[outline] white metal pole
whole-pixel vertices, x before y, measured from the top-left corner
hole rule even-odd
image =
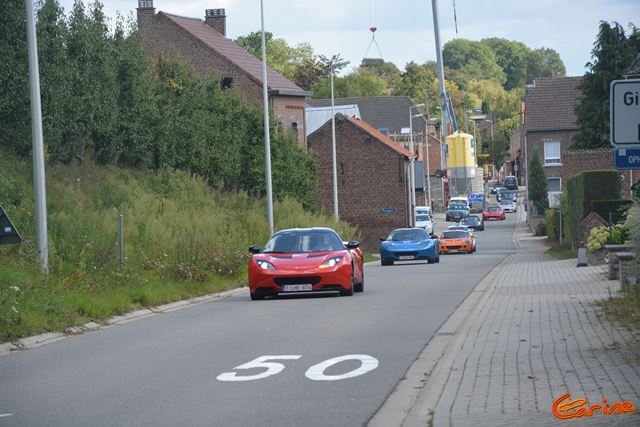
[[[338,194],[337,181],[337,171],[336,148],[335,118],[334,91],[333,75],[334,73],[334,64],[333,59],[331,63],[330,76],[331,95],[332,135],[332,163],[333,185],[333,193],[334,221],[339,222]]]
[[[413,226],[415,225],[415,207],[416,203],[415,196],[415,173],[414,158],[412,157],[410,160],[409,168],[410,182],[409,189],[410,187],[409,203],[410,201],[410,225]],[[412,116],[412,112],[411,110],[413,106],[410,106],[409,110],[410,124],[410,136],[409,151],[414,155],[415,152],[413,138]]]
[[[45,174],[43,140],[40,91],[37,40],[34,16],[33,0],[25,0],[28,49],[32,122],[32,147],[34,182],[35,206],[36,234],[39,268],[42,273],[48,273],[48,247]]]
[[[425,154],[426,160],[426,171],[428,200],[427,206],[428,205],[429,206],[431,213],[432,211],[431,194],[430,171],[430,165],[429,142],[429,136],[427,132],[425,140],[426,140],[425,148],[426,154],[426,156]]]
[[[271,166],[270,140],[269,117],[269,111],[268,92],[266,46],[264,26],[264,13],[263,0],[261,0],[261,39],[262,61],[263,94],[264,124],[265,150],[265,157],[266,169],[265,167],[266,181],[267,213],[269,229],[270,234],[273,234],[274,230],[273,207],[272,185]]]

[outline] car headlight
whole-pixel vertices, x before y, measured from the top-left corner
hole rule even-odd
[[[336,256],[328,259],[323,262],[319,267],[322,268],[329,268],[333,267],[338,264],[341,260],[343,256]]]
[[[256,260],[256,264],[262,269],[271,270],[275,270],[276,268],[273,264],[266,260],[261,259],[257,259],[259,260]]]

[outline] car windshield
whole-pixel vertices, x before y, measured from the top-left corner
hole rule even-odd
[[[449,206],[450,209],[466,209],[467,205],[462,202],[451,202]]]
[[[460,224],[465,225],[476,225],[480,223],[480,219],[478,217],[474,216],[469,216],[471,217],[466,217],[461,220],[460,223]]]
[[[392,232],[387,239],[393,241],[416,241],[429,239],[429,235],[427,234],[425,230],[417,229],[399,229]]]
[[[272,236],[266,244],[263,251],[265,253],[298,253],[319,252],[339,250],[344,250],[345,246],[338,236],[333,232],[329,230],[292,230],[277,233]]]
[[[466,238],[470,235],[466,232],[464,231],[447,231],[443,233],[443,238],[446,239]]]
[[[429,215],[425,214],[418,214],[420,215],[416,215],[416,221],[420,221],[422,222],[426,221],[430,221],[431,219]]]
[[[500,205],[504,205],[509,206],[515,203],[512,200],[508,199],[506,200],[502,200],[500,203]]]
[[[496,206],[492,207],[490,207],[486,210],[489,212],[496,212],[500,211],[500,208]]]

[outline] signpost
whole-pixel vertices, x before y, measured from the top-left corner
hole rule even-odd
[[[0,205],[0,244],[18,244],[22,242],[21,236],[4,211]]]
[[[484,195],[482,194],[470,194],[467,196],[469,203],[484,203]]]
[[[640,148],[616,148],[614,151],[614,156],[613,161],[615,169],[620,170],[627,170],[640,169]]]
[[[640,79],[634,80],[616,80],[611,82],[610,87],[610,141],[613,146],[617,148],[629,147],[630,148],[640,148]]]

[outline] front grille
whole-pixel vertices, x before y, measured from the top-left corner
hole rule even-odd
[[[411,252],[395,252],[393,253],[397,256],[415,256],[419,253],[415,251]]]
[[[304,276],[302,277],[284,277],[274,278],[274,282],[279,286],[288,285],[309,284],[314,285],[321,281],[321,276]]]
[[[460,245],[447,245],[446,248],[448,249],[452,249],[457,250],[463,247]]]

